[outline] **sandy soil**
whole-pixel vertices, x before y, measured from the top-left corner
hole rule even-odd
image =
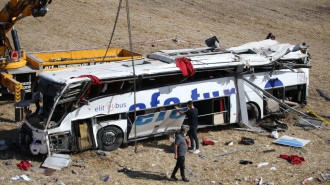
[[[330,46],[330,2],[326,0],[293,0],[289,1],[281,0],[266,1],[254,0],[245,1],[225,0],[174,0],[170,1],[154,0],[138,0],[130,3],[133,42],[178,37],[193,43],[203,43],[205,39],[215,35],[220,39],[222,49],[248,42],[264,39],[268,32],[275,34],[278,41],[294,44],[305,42],[310,46],[309,50],[313,58],[310,76],[309,101],[310,107],[319,114],[330,117],[330,103],[324,100],[314,89],[319,88],[330,96],[329,50]],[[192,184],[209,184],[213,181],[218,184],[251,184],[250,177],[257,178],[261,177],[276,184],[299,184],[307,177],[318,178],[321,172],[330,173],[329,156],[329,126],[324,126],[321,130],[309,129],[293,126],[294,119],[288,118],[284,120],[289,126],[289,130],[279,134],[308,139],[312,141],[303,148],[295,148],[271,144],[273,140],[264,135],[257,135],[252,133],[233,130],[234,126],[226,126],[200,130],[199,139],[213,139],[219,141],[213,146],[202,146],[201,153],[206,154],[206,159],[194,154],[187,154],[186,168],[191,170],[186,173]],[[30,160],[34,166],[39,166],[42,161],[41,157],[26,156],[13,150],[0,151],[0,184],[10,184],[9,178],[17,175],[26,174],[32,179],[28,184],[76,184],[80,183],[89,184],[176,184],[167,180],[163,175],[171,172],[175,164],[174,155],[168,151],[171,141],[164,137],[159,139],[139,142],[137,155],[132,146],[114,151],[107,156],[99,156],[92,151],[76,154],[72,154],[73,164],[86,166],[85,169],[72,166],[57,172],[52,176],[45,176],[39,172],[21,171],[14,165],[22,160]],[[116,13],[118,2],[114,0],[78,0],[74,1],[56,0],[49,7],[50,11],[45,17],[36,19],[29,17],[24,19],[16,26],[22,47],[29,52],[75,49],[96,48],[105,48],[110,37]],[[13,102],[6,100],[0,100],[0,139],[9,139],[13,137],[15,130],[21,123],[14,123]],[[177,43],[169,41],[150,44],[134,44],[134,50],[145,55],[160,49],[185,48],[201,47],[187,43]],[[119,21],[112,47],[122,47],[128,49],[127,28],[125,6],[121,10]],[[237,143],[242,136],[252,138],[261,147],[217,158],[211,156],[248,147]],[[305,157],[306,161],[301,165],[293,165],[278,157],[281,154],[297,155]],[[239,164],[240,159],[253,161],[252,165],[243,165]],[[120,173],[116,171],[124,167],[131,168],[132,172]],[[6,166],[2,163],[9,159],[13,159],[13,165]],[[103,182],[99,176],[109,175],[109,182]],[[267,161],[269,165],[257,168],[256,165]],[[266,153],[261,151],[275,148],[276,152]],[[234,146],[223,145],[227,141],[234,141]],[[0,0],[1,6],[5,5],[6,0]],[[314,180],[308,184],[320,184]],[[270,170],[274,165],[278,171]],[[84,162],[74,162],[83,158]],[[190,177],[191,173],[197,177]],[[77,175],[72,174],[73,169]],[[20,181],[14,183],[27,183]]]

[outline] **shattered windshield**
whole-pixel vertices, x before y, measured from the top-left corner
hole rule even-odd
[[[48,128],[58,127],[67,114],[77,108],[77,104],[81,101],[83,96],[90,84],[88,81],[77,82],[69,84],[69,85],[57,83],[43,78],[39,78],[37,82],[37,87],[34,91],[33,96],[31,102],[36,104],[36,111],[33,113],[27,113],[27,119],[34,127],[45,129],[49,120]]]
[[[33,94],[32,93],[32,98],[30,101],[31,104],[34,103],[36,108],[34,112],[30,111],[29,110],[26,114],[26,119],[34,126],[38,128],[44,129],[46,125],[47,118],[48,118],[52,108],[56,99],[60,94],[65,86],[65,84],[62,84],[54,82],[44,78],[38,78],[32,88]]]

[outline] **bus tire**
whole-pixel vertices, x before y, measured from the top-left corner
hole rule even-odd
[[[106,151],[111,151],[115,150],[120,147],[123,142],[124,136],[122,130],[117,127],[113,126],[109,126],[99,129],[97,136],[99,149]]]
[[[247,103],[247,107],[248,117],[249,125],[253,126],[257,125],[257,123],[259,119],[260,115],[259,110],[256,104],[252,103]]]

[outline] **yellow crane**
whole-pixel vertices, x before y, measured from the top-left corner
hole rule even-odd
[[[0,46],[0,69],[6,69],[19,68],[25,66],[27,61],[26,60],[25,52],[21,49],[16,30],[14,29],[14,25],[20,20],[25,17],[30,16],[37,17],[41,17],[45,16],[48,11],[47,6],[53,0],[9,0],[5,7],[1,10],[0,15],[0,29],[1,27],[0,34],[1,39]],[[7,33],[11,31],[13,43],[15,44],[13,48],[7,35]]]
[[[15,94],[15,102],[20,102],[23,98],[23,94],[26,92],[30,92],[32,83],[38,73],[44,71],[54,71],[69,68],[86,66],[106,63],[118,60],[129,60],[132,53],[124,49],[91,50],[70,51],[56,52],[51,52],[32,54],[26,54],[24,50],[21,49],[19,40],[14,25],[23,18],[29,16],[38,17],[42,17],[46,15],[48,11],[47,7],[53,0],[10,0],[0,12],[0,84],[0,96],[4,93],[10,92]],[[15,120],[18,121],[22,119],[23,113],[22,108],[15,108]],[[11,32],[14,47],[11,45],[9,37],[6,35]],[[140,58],[142,55],[135,53],[133,53],[134,58]]]
[[[41,17],[45,16],[48,11],[47,6],[53,0],[9,0],[5,6],[0,12],[0,75],[0,79],[1,85],[7,88],[15,94],[15,102],[19,102],[21,99],[21,90],[23,89],[23,85],[18,81],[13,78],[15,77],[6,70],[24,67],[27,62],[26,58],[25,51],[21,49],[19,41],[16,30],[14,29],[14,25],[20,20],[25,17],[30,16],[37,17]],[[7,33],[11,31],[12,39],[14,44],[13,48],[11,44]],[[22,114],[20,110],[15,110],[17,115]]]

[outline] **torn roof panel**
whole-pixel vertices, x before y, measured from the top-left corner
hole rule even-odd
[[[212,68],[224,68],[244,65],[248,67],[267,65],[271,64],[275,60],[279,59],[290,60],[288,59],[294,60],[303,58],[307,56],[299,51],[291,52],[295,45],[281,44],[274,40],[264,40],[259,42],[252,42],[236,47],[229,48],[228,50],[222,50],[207,48],[188,49],[170,50],[161,50],[152,54],[147,58],[134,59],[136,75],[155,75],[159,74],[180,72],[180,68],[176,67],[175,60],[176,58],[185,57],[191,60],[193,66],[196,70],[200,70]],[[133,71],[131,65],[131,60],[125,60],[121,61],[115,61],[110,63],[84,67],[66,69],[57,71],[40,72],[40,76],[50,79],[57,82],[64,83],[71,79],[71,77],[77,77],[83,75],[92,75],[101,79],[126,78],[133,77]],[[246,52],[239,53],[239,51],[244,51]]]

